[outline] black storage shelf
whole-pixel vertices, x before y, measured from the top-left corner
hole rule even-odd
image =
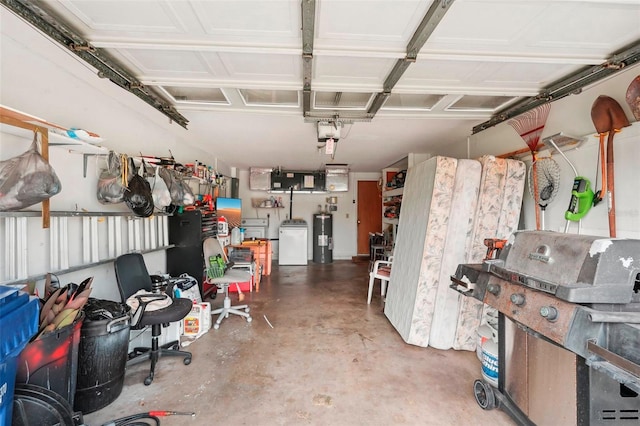
[[[215,212],[207,210],[191,210],[180,213],[176,213],[169,218],[169,242],[175,246],[167,251],[167,272],[172,276],[177,276],[185,272],[197,280],[201,293],[203,284],[204,258],[202,247],[206,238],[217,236],[217,217]]]

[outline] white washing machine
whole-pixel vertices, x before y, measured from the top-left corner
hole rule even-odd
[[[244,238],[249,239],[255,238],[256,239],[263,239],[268,238],[268,228],[269,224],[267,218],[243,218],[241,221],[241,227],[245,229],[245,233]]]
[[[306,221],[299,219],[286,220],[281,223],[279,230],[279,248],[278,265],[307,265],[308,257],[308,229]]]

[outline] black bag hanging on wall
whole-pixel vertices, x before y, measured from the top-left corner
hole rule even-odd
[[[129,181],[128,185],[124,193],[124,201],[130,209],[136,216],[143,217],[148,217],[153,214],[154,208],[152,193],[149,182],[140,175],[138,167],[136,169],[133,159],[129,159],[130,163],[130,170],[133,171],[133,175]],[[139,169],[143,169],[142,165]]]

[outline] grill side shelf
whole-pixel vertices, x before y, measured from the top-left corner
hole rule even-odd
[[[592,355],[587,358],[587,364],[593,368],[604,372],[611,377],[619,382],[624,384],[628,387],[636,392],[640,393],[640,365],[613,352],[599,345],[593,340],[587,341],[587,349]]]

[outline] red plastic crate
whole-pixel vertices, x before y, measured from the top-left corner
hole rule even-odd
[[[252,290],[252,281],[250,280],[245,282],[237,283],[238,288],[239,287],[241,292],[251,292]],[[237,293],[238,291],[236,285],[236,283],[232,283],[229,287],[229,292],[232,293]]]

